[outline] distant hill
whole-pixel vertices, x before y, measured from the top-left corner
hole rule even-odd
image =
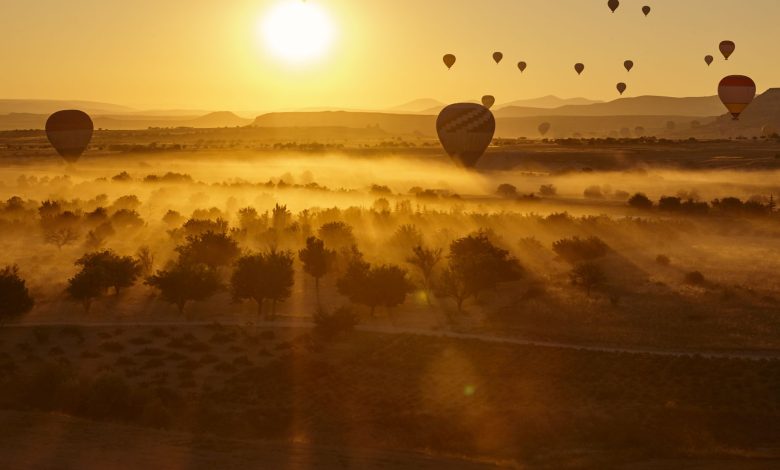
[[[324,112],[284,113],[271,113],[258,116],[252,125],[256,127],[306,127],[310,128],[323,127],[376,128],[392,134],[413,134],[429,136],[435,136],[435,116],[386,113],[331,111]]]
[[[432,109],[442,109],[446,104],[434,99],[426,98],[424,99],[417,99],[404,104],[387,109],[388,112],[399,113],[408,113],[413,114],[426,112]]]
[[[78,109],[86,112],[90,114],[106,114],[129,113],[136,111],[131,108],[113,104],[89,101],[69,100],[50,100],[0,99],[0,114],[42,114],[49,115],[57,111],[67,109]]]
[[[199,116],[147,116],[131,114],[103,115],[91,115],[96,129],[129,130],[146,129],[152,127],[174,128],[178,127],[211,128],[245,126],[251,124],[254,120],[242,118],[230,112],[217,112]],[[34,114],[12,113],[10,114],[0,114],[0,130],[33,129],[43,129],[49,114]]]
[[[770,126],[780,133],[780,88],[771,88],[755,98],[753,102],[742,114],[739,120],[734,121],[730,114],[726,114],[722,107],[719,119],[710,124],[697,129],[693,135],[699,137],[734,137],[742,135],[749,137],[762,135],[763,127]]]
[[[622,98],[609,102],[584,105],[568,105],[551,109],[510,106],[501,108],[494,113],[498,117],[526,117],[546,115],[563,116],[684,116],[699,117],[716,116],[722,114],[723,108],[722,104],[717,96],[682,98],[654,96],[639,96],[641,97]]]
[[[553,95],[548,95],[548,96],[532,99],[518,100],[501,104],[495,107],[496,109],[500,109],[508,107],[523,107],[549,109],[558,108],[569,105],[587,105],[601,103],[601,101],[595,100],[591,100],[584,98],[575,98],[563,99]]]

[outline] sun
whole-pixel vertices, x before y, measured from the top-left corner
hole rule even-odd
[[[332,45],[335,33],[333,22],[325,10],[315,4],[300,0],[286,0],[275,5],[265,16],[261,21],[260,28],[262,42],[272,55],[280,59],[293,63],[307,63],[324,57]]]

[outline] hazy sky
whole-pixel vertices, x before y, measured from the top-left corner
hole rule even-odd
[[[780,84],[780,61],[776,60],[780,39],[780,0],[622,0],[620,9],[612,15],[603,0],[307,0],[327,11],[337,33],[329,53],[312,63],[291,65],[271,55],[257,34],[264,15],[276,4],[294,0],[4,0],[0,23],[0,98],[82,99],[112,102],[142,108],[182,108],[260,110],[322,106],[365,108],[387,107],[424,96],[449,101],[478,98],[484,94],[494,94],[499,102],[552,94],[564,97],[616,98],[615,84],[623,80],[629,85],[627,96],[650,94],[697,96],[714,94],[719,79],[728,74],[752,75],[761,91]],[[723,39],[735,40],[738,49],[727,63],[716,50]],[[448,72],[440,60],[448,52],[458,55],[458,63]],[[495,49],[504,52],[505,60],[497,67],[490,58]],[[577,61],[586,63],[586,72],[579,78],[572,68]],[[624,59],[633,59],[637,66],[628,74],[622,67]],[[520,59],[528,62],[528,70],[521,76],[515,65]],[[706,53],[717,57],[709,69],[703,62]],[[654,9],[646,19],[640,9],[645,3]]]

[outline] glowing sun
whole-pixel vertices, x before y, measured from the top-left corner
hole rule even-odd
[[[275,56],[286,61],[294,63],[301,63],[310,62],[323,57],[331,47],[335,33],[333,23],[326,11],[317,5],[300,0],[285,0],[272,7],[262,20],[260,24],[261,39],[266,48]]]

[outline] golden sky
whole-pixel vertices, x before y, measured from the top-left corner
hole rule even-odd
[[[252,111],[328,106],[356,108],[384,108],[419,98],[433,98],[443,101],[474,100],[485,94],[495,94],[498,103],[552,94],[563,97],[616,98],[615,84],[621,80],[628,84],[627,96],[647,95],[698,96],[715,94],[718,81],[726,74],[746,74],[754,78],[760,91],[780,84],[780,61],[776,60],[780,39],[780,0],[624,0],[613,15],[602,0],[307,0],[327,13],[336,32],[329,50],[315,60],[291,65],[270,52],[260,31],[264,16],[278,4],[301,0],[4,0],[0,23],[0,98],[80,99],[110,102],[141,108],[187,108]],[[735,40],[738,49],[727,63],[716,50],[723,39]],[[459,60],[450,72],[441,62],[442,54],[455,53]],[[493,51],[503,51],[505,59],[498,67],[490,57]],[[585,73],[579,78],[572,69],[575,62],[586,63]],[[622,68],[626,58],[637,64],[629,74]],[[706,53],[717,57],[711,68],[703,64]],[[522,76],[515,65],[521,59],[529,64]],[[646,19],[640,10],[646,4],[654,9]]]

